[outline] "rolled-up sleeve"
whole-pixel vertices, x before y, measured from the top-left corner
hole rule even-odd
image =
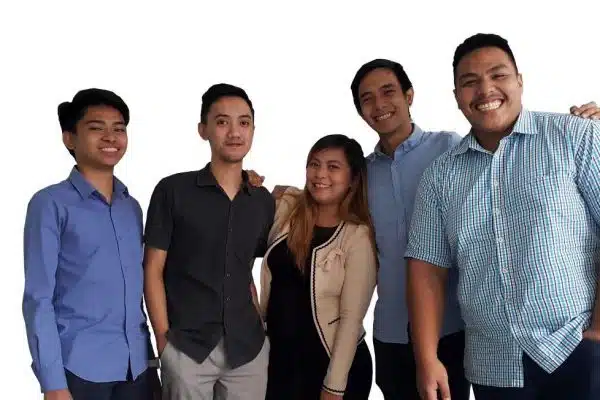
[[[38,192],[31,200],[28,205],[24,231],[24,257],[25,287],[22,307],[25,323],[29,348],[33,359],[32,368],[41,386],[43,392],[67,388],[60,341],[53,303],[55,287],[55,278],[58,265],[58,257],[60,249],[60,219],[58,209],[50,194],[43,192]]]
[[[451,252],[446,233],[445,219],[441,205],[440,193],[436,185],[442,178],[440,172],[440,165],[435,162],[426,169],[420,181],[415,200],[415,206],[409,232],[409,240],[405,257],[417,259],[440,267],[451,268],[453,264]]]

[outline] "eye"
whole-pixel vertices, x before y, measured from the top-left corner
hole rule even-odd
[[[313,161],[310,161],[308,164],[309,167],[314,168],[318,167],[319,166],[317,162]]]
[[[495,80],[500,80],[505,78],[509,75],[500,73],[499,74],[495,74],[491,77]]]
[[[384,93],[386,96],[390,96],[394,95],[396,91],[394,90],[396,89],[386,89],[384,92]]]
[[[89,129],[92,131],[102,131],[103,129],[103,128],[96,126],[91,126]]]
[[[332,164],[327,167],[331,170],[334,170],[339,169],[339,166],[335,165],[336,164]]]
[[[126,129],[124,128],[117,128],[114,130],[118,133],[125,133],[126,131]]]
[[[220,119],[216,121],[216,125],[219,126],[223,126],[227,125],[228,121],[224,119]]]
[[[250,122],[246,120],[243,121],[241,121],[240,124],[242,127],[248,127],[250,126]]]
[[[367,98],[363,98],[361,101],[362,104],[365,105],[363,104],[367,104],[373,99],[370,97],[365,97]]]
[[[475,85],[476,81],[477,80],[467,80],[462,83],[462,87],[471,87]]]

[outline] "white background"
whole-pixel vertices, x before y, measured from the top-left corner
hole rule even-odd
[[[36,190],[66,178],[74,162],[62,145],[56,109],[59,102],[70,100],[79,88],[98,87],[113,90],[124,98],[131,110],[130,149],[116,171],[146,211],[152,189],[159,179],[171,173],[200,168],[209,160],[209,147],[196,134],[201,95],[212,83],[227,82],[245,87],[256,108],[255,144],[244,165],[266,175],[266,187],[281,183],[303,186],[305,156],[316,139],[328,133],[344,133],[357,139],[369,154],[378,138],[356,114],[348,85],[362,63],[381,56],[402,62],[415,87],[414,118],[424,129],[467,131],[467,125],[453,99],[452,56],[457,44],[476,32],[497,32],[509,40],[524,78],[526,107],[537,110],[567,111],[569,106],[600,99],[598,17],[600,0],[555,3],[526,1],[487,2],[483,1],[365,1],[354,5],[349,2],[242,2],[196,1],[192,5],[182,2],[72,1],[3,1],[0,6],[0,109],[3,146],[2,166],[2,230],[3,277],[0,281],[3,360],[0,365],[4,392],[13,393],[10,398],[39,399],[39,387],[32,374],[21,310],[23,284],[22,233],[27,202]],[[365,321],[371,343],[372,307]],[[371,398],[383,398],[374,384]]]

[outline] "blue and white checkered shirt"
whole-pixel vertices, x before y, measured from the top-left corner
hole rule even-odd
[[[406,255],[445,268],[457,267],[459,271],[458,294],[462,315],[466,325],[466,375],[475,384],[499,387],[522,387],[524,383],[522,360],[523,351],[550,374],[564,362],[581,341],[582,332],[590,325],[598,279],[598,263],[600,256],[600,123],[572,116],[523,110],[511,134],[503,139],[494,153],[485,150],[470,133],[458,146],[441,156],[425,171],[418,191]]]

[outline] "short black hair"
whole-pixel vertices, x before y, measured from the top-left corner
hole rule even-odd
[[[226,97],[238,97],[244,100],[248,105],[251,111],[252,116],[254,119],[254,109],[252,103],[247,94],[242,88],[230,84],[222,83],[211,86],[202,96],[201,115],[200,122],[206,125],[208,114],[212,105],[221,98]]]
[[[94,106],[99,106],[103,105],[112,107],[119,111],[124,119],[125,125],[128,125],[130,118],[129,108],[122,98],[113,92],[108,90],[95,88],[88,88],[80,91],[76,93],[71,102],[62,102],[57,109],[59,121],[62,132],[67,132],[76,133],[76,124],[83,118],[89,107]],[[75,158],[74,150],[68,149],[69,153]]]
[[[459,62],[467,55],[482,48],[491,47],[495,47],[500,49],[508,55],[514,65],[517,72],[518,72],[517,64],[513,53],[509,45],[507,40],[500,36],[495,34],[490,34],[478,33],[468,38],[456,48],[453,60],[453,74],[456,79],[456,72]]]
[[[413,87],[411,82],[402,65],[394,61],[386,59],[375,59],[359,67],[351,84],[351,90],[355,107],[358,113],[362,115],[361,111],[359,93],[359,85],[366,75],[372,71],[379,68],[383,68],[391,70],[396,76],[401,86],[403,93],[405,93]]]

